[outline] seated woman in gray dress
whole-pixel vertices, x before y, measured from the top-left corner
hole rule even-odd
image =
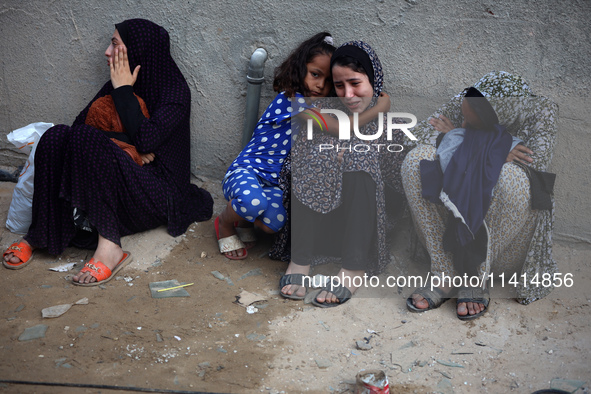
[[[439,131],[447,133],[470,118],[470,113],[461,111],[464,94],[459,94],[439,110],[429,122],[422,122],[411,130],[421,143],[407,155],[402,167],[402,180],[419,241],[424,245],[430,259],[430,274],[432,278],[460,276],[467,270],[474,276],[487,279],[478,286],[464,284],[458,289],[452,286],[431,281],[436,285],[417,288],[407,300],[407,308],[413,312],[422,312],[437,308],[458,292],[457,317],[463,320],[472,319],[483,315],[488,308],[489,298],[486,283],[490,277],[505,274],[506,281],[514,274],[533,279],[551,276],[556,272],[556,264],[552,256],[553,197],[547,193],[541,206],[533,193],[537,171],[546,171],[550,163],[555,142],[557,105],[547,98],[534,96],[521,77],[502,72],[494,72],[483,77],[474,87],[489,99],[498,117],[498,122],[513,138],[505,139],[507,154],[501,160],[498,179],[494,181],[487,210],[478,219],[487,234],[483,241],[475,227],[471,227],[472,234],[484,244],[471,256],[477,259],[475,264],[459,267],[457,259],[459,250],[447,247],[450,235],[461,240],[462,234],[447,231],[454,222],[449,217],[458,218],[442,205],[438,205],[424,195],[424,186],[421,162],[436,160],[435,140]],[[519,280],[514,283],[515,297],[519,302],[527,304],[543,297],[551,291],[553,285],[540,286]],[[471,154],[478,150],[467,150]]]

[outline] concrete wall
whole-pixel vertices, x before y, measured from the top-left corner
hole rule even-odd
[[[591,238],[591,216],[586,199],[590,192],[591,148],[590,123],[586,116],[590,109],[591,53],[590,25],[591,2],[584,0],[563,1],[463,0],[371,0],[319,2],[304,0],[290,2],[265,0],[236,1],[172,0],[33,1],[4,0],[0,6],[0,50],[2,66],[0,76],[0,135],[35,121],[70,123],[110,75],[104,53],[116,22],[133,17],[147,18],[167,28],[171,36],[173,55],[192,88],[192,168],[194,173],[221,179],[227,166],[239,151],[244,116],[247,62],[256,47],[264,47],[268,52],[261,104],[263,109],[274,95],[270,86],[273,70],[296,44],[314,32],[329,30],[338,44],[351,39],[363,39],[372,45],[380,56],[386,73],[386,90],[391,93],[395,108],[424,117],[443,102],[433,97],[449,97],[490,71],[499,69],[523,75],[537,94],[552,97],[560,106],[559,139],[552,170],[558,174],[556,231],[559,236],[588,242]],[[0,165],[20,163],[23,158],[8,148],[2,137]],[[422,98],[433,104],[431,108],[409,108],[405,96]]]

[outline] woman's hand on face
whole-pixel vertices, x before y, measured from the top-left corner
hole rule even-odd
[[[377,100],[376,108],[378,109],[378,112],[386,113],[390,110],[391,104],[390,96],[384,92],[381,92]]]
[[[438,131],[444,133],[446,133],[456,128],[453,124],[448,118],[443,115],[439,115],[439,117],[435,118],[433,117],[429,119],[429,123]]]
[[[147,153],[145,154],[140,154],[140,156],[144,164],[148,164],[154,160],[155,156],[155,154],[153,153]]]
[[[533,159],[529,155],[533,154],[533,151],[523,145],[519,144],[512,150],[511,150],[505,162],[510,162],[517,161],[522,163],[526,165],[532,163]]]
[[[136,82],[140,67],[140,65],[136,66],[132,75],[129,64],[126,47],[122,46],[115,48],[113,58],[110,64],[111,83],[115,89],[122,86],[129,85],[133,86]]]

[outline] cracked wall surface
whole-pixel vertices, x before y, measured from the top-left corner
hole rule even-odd
[[[0,74],[0,131],[2,135],[0,165],[12,165],[24,162],[23,156],[9,148],[4,136],[14,129],[36,121],[69,124],[110,76],[104,53],[116,22],[133,17],[147,18],[165,27],[170,32],[172,53],[192,90],[192,172],[221,179],[225,170],[239,151],[243,129],[248,61],[256,47],[264,47],[269,55],[265,69],[265,83],[262,88],[261,111],[274,97],[271,86],[274,69],[295,45],[312,34],[324,30],[331,31],[337,44],[353,39],[364,39],[376,49],[385,70],[385,88],[392,95],[393,108],[424,118],[450,97],[492,70],[503,70],[522,75],[537,94],[552,98],[560,106],[559,135],[552,170],[558,174],[557,187],[556,233],[561,237],[588,242],[591,238],[591,214],[589,210],[591,147],[590,122],[585,118],[590,107],[589,89],[591,74],[591,25],[587,22],[591,11],[591,2],[583,0],[566,2],[545,1],[477,0],[373,0],[318,2],[312,1],[284,2],[265,0],[237,2],[226,0],[212,2],[170,0],[166,2],[130,0],[122,1],[7,1],[0,3],[0,48],[2,67]]]

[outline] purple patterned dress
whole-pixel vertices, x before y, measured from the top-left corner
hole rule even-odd
[[[33,200],[33,220],[25,239],[34,247],[47,249],[50,254],[61,254],[69,244],[81,245],[80,233],[73,220],[73,207],[83,211],[88,221],[95,229],[95,243],[98,234],[119,245],[121,237],[165,225],[172,236],[182,235],[192,222],[208,220],[212,216],[213,201],[209,193],[190,183],[190,110],[191,100],[189,87],[170,54],[168,33],[165,29],[147,20],[136,19],[124,22],[128,29],[125,41],[131,70],[139,64],[141,68],[132,90],[146,102],[150,118],[141,118],[132,140],[139,153],[155,153],[155,161],[140,167],[101,131],[85,124],[86,115],[93,101],[114,91],[110,81],[105,84],[95,97],[79,115],[72,126],[58,125],[48,130],[40,140],[35,157],[35,188]],[[126,115],[117,107],[122,123]]]

